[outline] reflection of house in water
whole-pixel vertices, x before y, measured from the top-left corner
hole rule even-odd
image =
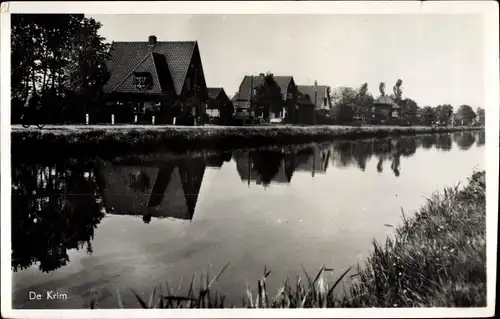
[[[314,178],[315,173],[319,173],[323,174],[326,172],[331,154],[331,150],[329,146],[327,147],[323,147],[319,145],[316,145],[310,149],[307,149],[308,152],[304,155],[298,154],[297,158],[298,162],[295,170],[299,172],[310,172]]]
[[[144,215],[144,219],[147,223],[151,217],[168,217],[191,220],[194,214],[198,197],[202,182],[206,165],[204,158],[197,158],[166,162],[156,166],[114,165],[108,162],[99,169],[102,180],[102,190],[107,210],[117,214]]]
[[[226,162],[230,162],[233,155],[229,152],[224,152],[224,153],[216,155],[211,155],[206,157],[205,161],[207,167],[217,168],[221,168],[225,161]]]
[[[247,181],[248,185],[252,181],[259,185],[261,184],[265,186],[271,183],[290,183],[294,172],[297,171],[304,171],[311,172],[313,177],[316,172],[323,173],[327,170],[331,149],[318,146],[306,149],[293,153],[287,153],[280,151],[235,152],[234,156],[238,173],[242,181]]]

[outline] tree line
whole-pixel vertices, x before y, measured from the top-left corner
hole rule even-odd
[[[30,94],[35,93],[40,99],[40,104],[48,118],[48,122],[83,122],[82,118],[86,108],[94,108],[102,97],[102,87],[107,79],[106,61],[109,53],[109,44],[104,43],[105,39],[98,34],[101,24],[92,18],[88,18],[81,14],[13,14],[11,18],[11,85],[12,93],[11,97],[12,121],[18,121],[24,104]]]
[[[475,123],[485,125],[485,112],[483,108],[478,107],[475,112],[471,106],[465,104],[460,106],[455,110],[454,106],[447,104],[442,104],[435,106],[419,106],[417,102],[408,97],[402,98],[402,80],[399,78],[393,88],[393,93],[388,95],[401,109],[401,121],[403,124],[416,125],[451,124],[453,122],[458,125],[471,125]],[[337,120],[342,123],[349,123],[357,120],[366,123],[372,114],[372,109],[375,99],[372,94],[368,92],[368,84],[364,83],[358,88],[346,87],[339,87],[334,90],[331,97],[333,108],[333,113]],[[379,88],[381,95],[384,95],[385,83],[381,82]]]

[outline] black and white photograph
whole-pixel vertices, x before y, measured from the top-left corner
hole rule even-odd
[[[498,3],[494,1],[376,2],[267,1],[188,2],[3,2],[1,21],[1,161],[2,318],[90,317],[95,318],[224,317],[283,317],[492,316],[495,304],[498,197],[499,125]]]

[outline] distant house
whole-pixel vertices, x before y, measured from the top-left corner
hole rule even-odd
[[[222,124],[226,124],[231,122],[231,119],[234,112],[234,107],[232,102],[227,95],[223,88],[207,88],[209,100],[207,104],[206,113],[210,118],[216,118],[220,120]]]
[[[198,43],[194,41],[186,42],[173,41],[165,42],[158,42],[156,36],[150,36],[147,42],[112,42],[110,50],[110,59],[107,65],[109,72],[109,79],[103,88],[106,99],[106,112],[115,114],[118,122],[150,121],[151,117],[155,116],[158,122],[173,124],[175,118],[181,119],[198,117],[205,114],[205,105],[208,101],[208,94],[200,54]]]
[[[307,100],[316,107],[317,110],[322,110],[320,109],[329,110],[332,108],[331,97],[331,89],[329,86],[319,85],[316,86],[312,85],[298,85],[297,88],[299,95],[304,101]]]
[[[262,73],[257,76],[247,75],[243,78],[238,91],[232,99],[234,105],[236,109],[236,113],[241,112],[246,109],[249,110],[251,116],[258,117],[262,115],[255,111],[259,108],[253,108],[250,106],[255,106],[255,97],[257,93],[257,88],[264,83],[265,75]],[[275,74],[274,79],[276,83],[280,88],[281,92],[281,109],[279,112],[270,114],[270,119],[276,118],[280,118],[289,122],[292,122],[294,118],[297,98],[297,89],[294,80],[292,76],[276,76]]]
[[[142,215],[146,218],[156,217],[163,218],[169,217],[179,219],[191,220],[195,212],[197,201],[206,167],[203,158],[186,161],[169,162],[158,165],[114,165],[109,162],[105,163],[100,167],[99,172],[104,200],[107,211],[115,214]]]
[[[298,114],[297,112],[298,121],[297,122],[301,124],[312,124],[316,123],[313,110],[320,111],[315,113],[326,114],[330,115],[332,107],[331,98],[330,94],[331,90],[329,86],[319,85],[316,86],[312,85],[297,85],[298,97],[297,103],[298,107]]]
[[[393,119],[399,119],[401,114],[401,107],[394,102],[388,95],[383,95],[374,101],[372,109],[372,121],[376,123],[387,124]]]

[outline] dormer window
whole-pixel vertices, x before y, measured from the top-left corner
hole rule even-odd
[[[151,74],[148,72],[134,72],[133,84],[135,85],[137,89],[142,90],[150,89],[153,85]]]

